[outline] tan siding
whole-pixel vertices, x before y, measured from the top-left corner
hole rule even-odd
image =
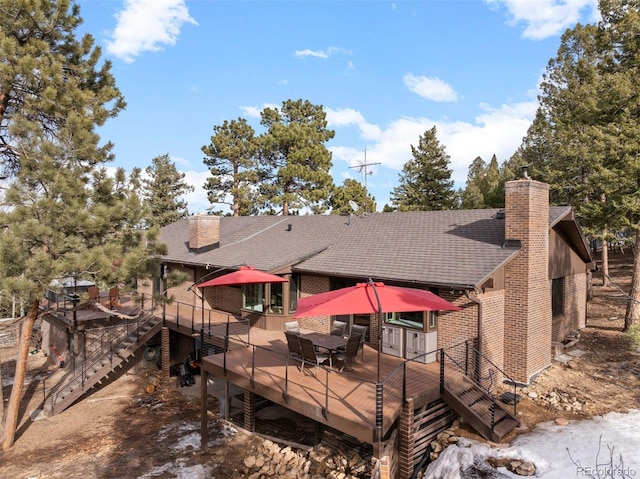
[[[552,230],[549,235],[549,278],[551,279],[578,274],[584,273],[586,269],[584,261],[577,255],[575,251],[570,248],[565,239],[560,236],[556,231]]]
[[[586,284],[587,278],[586,273],[566,277],[564,281],[564,314],[553,317],[553,342],[560,342],[566,335],[570,331],[584,328],[586,324],[587,290]]]

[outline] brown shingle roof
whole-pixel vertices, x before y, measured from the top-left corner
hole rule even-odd
[[[219,247],[198,253],[188,249],[189,229],[187,220],[182,220],[162,228],[160,240],[168,245],[167,261],[188,264],[209,264],[215,267],[232,267],[242,264],[249,264],[264,271],[274,271],[290,265],[293,271],[364,279],[370,277],[378,280],[457,287],[473,287],[478,285],[497,268],[503,264],[520,248],[516,245],[504,246],[504,220],[496,217],[499,209],[396,213],[375,213],[349,217],[336,215],[290,216],[222,217],[220,226],[221,234]]]

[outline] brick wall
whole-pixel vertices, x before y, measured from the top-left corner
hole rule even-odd
[[[504,313],[505,301],[504,290],[484,293],[478,297],[482,302],[482,308],[483,312],[482,317],[481,354],[494,364],[498,369],[504,371],[504,329],[505,325],[504,318]],[[495,371],[492,365],[483,364],[480,373],[484,378],[488,373],[489,367]],[[497,372],[494,380],[495,384],[501,383],[503,379],[500,373]]]
[[[438,348],[443,348],[447,349],[470,339],[477,337],[478,306],[463,295],[453,295],[447,292],[439,291],[436,294],[462,308],[462,311],[447,312],[443,311],[438,313]]]
[[[522,246],[516,257],[505,266],[505,297],[504,358],[505,372],[517,382],[528,384],[534,375],[549,365],[551,360],[551,287],[548,275],[549,225],[548,207],[549,185],[529,179],[522,179],[509,182],[505,185],[505,240],[519,240]]]
[[[301,277],[300,297],[305,297],[320,293],[329,291],[330,287],[330,281],[328,277],[312,276],[305,275]],[[298,321],[301,328],[303,328],[326,333],[330,332],[330,316],[324,316],[322,317],[317,317],[299,318]]]
[[[197,249],[212,245],[219,242],[220,234],[220,217],[209,215],[198,215],[189,217],[189,249]]]

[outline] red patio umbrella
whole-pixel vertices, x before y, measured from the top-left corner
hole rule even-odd
[[[412,288],[388,286],[383,283],[374,283],[371,279],[366,283],[358,283],[357,285],[302,298],[298,302],[294,318],[302,317],[332,315],[378,313],[378,337],[380,342],[384,318],[382,312],[402,312],[452,310],[461,310],[461,308],[428,291]],[[378,348],[378,384],[380,381],[380,356],[381,344]]]
[[[220,276],[197,285],[200,288],[216,286],[229,286],[247,284],[272,283],[287,282],[288,280],[280,276],[258,270],[251,266],[242,266],[239,270]]]
[[[296,318],[313,316],[394,312],[434,311],[441,310],[460,310],[461,308],[443,299],[429,291],[412,288],[389,286],[380,282],[376,283],[370,282],[368,283],[358,283],[357,285],[302,298],[298,302],[295,315]]]

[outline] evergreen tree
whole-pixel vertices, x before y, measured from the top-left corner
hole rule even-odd
[[[485,208],[485,202],[481,182],[486,170],[486,162],[479,156],[474,159],[474,160],[469,167],[465,188],[461,193],[461,205],[462,209],[478,209]]]
[[[334,137],[334,131],[327,129],[326,114],[321,105],[314,105],[307,101],[300,100],[294,101],[288,100],[283,103],[281,108],[265,108],[261,113],[261,123],[268,131],[260,138],[261,148],[261,159],[264,179],[261,183],[261,191],[264,200],[263,207],[268,210],[281,210],[283,215],[289,215],[291,209],[307,207],[315,214],[323,213],[328,209],[330,196],[334,186],[330,170],[332,165],[331,154],[326,147],[325,143]]]
[[[630,296],[625,317],[625,330],[640,322],[640,161],[640,93],[638,89],[640,74],[638,67],[640,63],[640,0],[600,0],[601,21],[599,25],[599,45],[606,54],[597,66],[603,78],[597,97],[600,119],[594,143],[597,149],[604,152],[604,161],[595,171],[600,188],[599,195],[594,194],[593,209],[589,212],[608,226],[628,228],[635,232],[634,263]]]
[[[0,240],[0,289],[28,305],[28,312],[21,322],[21,331],[14,383],[9,401],[2,439],[2,449],[13,446],[24,382],[31,331],[40,311],[40,299],[53,279],[71,275],[95,274],[98,281],[124,281],[132,276],[142,275],[149,263],[149,251],[141,246],[142,234],[137,211],[131,211],[132,205],[139,204],[128,182],[107,179],[99,167],[111,158],[111,144],[101,145],[95,129],[124,108],[123,99],[110,72],[109,61],[99,66],[101,52],[89,34],[78,40],[73,32],[81,22],[78,6],[64,0],[54,1],[0,0],[0,56],[0,158],[8,175],[0,220],[3,230]],[[110,189],[104,185],[106,181],[113,181]]]
[[[377,208],[374,197],[368,194],[363,185],[358,181],[351,179],[346,179],[342,185],[337,187],[330,200],[332,210],[331,211],[332,214],[347,214],[365,212],[375,212]],[[359,207],[355,211],[350,202],[354,202]]]
[[[141,180],[143,187],[143,195],[149,211],[148,225],[162,227],[189,215],[187,202],[183,198],[185,194],[194,191],[194,187],[184,181],[185,175],[177,170],[174,163],[170,161],[169,154],[153,158],[152,165],[145,169],[147,177]]]
[[[393,189],[391,196],[392,205],[399,211],[432,210],[452,209],[456,207],[456,197],[451,179],[450,158],[436,136],[436,126],[425,132],[419,139],[418,147],[411,146],[413,158],[404,165],[399,177],[399,186]]]
[[[211,143],[202,147],[202,151],[205,155],[204,162],[209,168],[211,175],[207,180],[204,186],[208,193],[208,200],[214,204],[226,204],[231,206],[233,216],[246,216],[258,213],[258,188],[256,188],[260,178],[257,159],[258,149],[258,142],[253,129],[244,119],[239,118],[228,123],[225,119],[224,124],[213,127],[214,133],[211,137]]]
[[[39,125],[41,135],[57,138],[66,123],[75,123],[78,131],[87,136],[95,135],[93,126],[101,126],[109,118],[113,117],[125,107],[124,99],[115,86],[115,81],[110,72],[112,63],[105,61],[100,65],[101,48],[94,46],[94,39],[88,34],[79,40],[75,38],[74,31],[82,22],[79,6],[68,0],[44,0],[37,2],[25,0],[0,0],[0,41],[1,47],[0,76],[0,160],[4,171],[3,176],[16,171],[20,163],[20,152],[16,150],[17,140],[26,131],[17,125],[31,122]],[[88,166],[92,163],[100,163],[108,155],[112,145],[108,143],[97,149],[95,156],[92,151],[77,151],[76,155]],[[90,110],[90,114],[83,114],[77,105],[83,105]]]

